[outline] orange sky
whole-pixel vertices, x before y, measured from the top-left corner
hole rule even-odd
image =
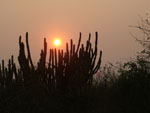
[[[139,49],[140,51],[140,47],[129,34],[133,30],[127,26],[132,25],[136,25],[138,22],[138,14],[145,18],[145,14],[150,12],[149,3],[150,5],[150,0],[0,0],[0,60],[4,59],[8,59],[11,54],[14,54],[16,58],[18,54],[18,39],[19,35],[25,36],[25,32],[29,32],[30,47],[34,61],[38,60],[40,56],[40,50],[42,47],[44,37],[47,37],[48,45],[49,47],[53,47],[52,46],[53,37],[62,37],[62,49],[64,46],[66,41],[68,41],[71,37],[76,43],[78,39],[79,32],[83,32],[83,44],[88,35],[88,33],[92,32],[92,37],[94,40],[94,32],[97,31],[99,32],[99,49],[103,49],[103,59],[104,63],[108,61],[114,61],[123,60],[133,56]]]

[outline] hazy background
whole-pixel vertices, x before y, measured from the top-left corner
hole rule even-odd
[[[130,25],[137,25],[139,19],[138,15],[145,16],[145,14],[150,12],[150,0],[0,0],[0,60],[4,59],[7,60],[13,53],[17,59],[18,53],[18,38],[21,34],[25,40],[25,32],[29,32],[30,47],[32,55],[34,62],[38,60],[40,56],[40,50],[43,46],[43,38],[46,37],[48,42],[48,47],[55,47],[51,44],[54,37],[61,37],[63,45],[60,47],[64,48],[65,43],[67,43],[71,37],[76,43],[79,36],[79,32],[83,32],[83,37],[82,41],[85,42],[85,39],[88,38],[88,33],[92,33],[92,38],[95,39],[94,35],[95,31],[99,31],[99,49],[103,49],[103,64],[109,61],[113,62],[127,59],[135,55],[138,50],[140,50],[140,47],[130,35],[130,32],[133,32],[131,28],[127,27]]]

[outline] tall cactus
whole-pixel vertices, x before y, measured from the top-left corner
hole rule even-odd
[[[30,62],[32,70],[33,72],[35,70],[31,57],[29,45],[28,38],[28,31],[26,34],[26,43],[28,55],[28,59]]]
[[[20,70],[22,71],[23,77],[25,84],[28,80],[29,78],[30,80],[31,75],[35,73],[34,70],[35,72],[35,70],[31,57],[29,45],[28,38],[28,33],[26,33],[26,40],[27,52],[28,56],[26,58],[25,51],[25,46],[23,42],[21,40],[21,35],[19,38],[19,54],[18,59],[20,66]]]
[[[26,41],[27,55],[26,57],[25,50],[25,46],[23,42],[21,40],[21,35],[19,38],[19,53],[18,60],[20,65],[20,69],[17,69],[12,56],[8,63],[7,67],[4,66],[4,60],[2,61],[2,65],[0,65],[0,82],[1,88],[10,83],[14,80],[16,84],[17,83],[21,82],[25,84],[32,79],[36,79],[37,83],[42,82],[39,84],[44,84],[44,86],[47,90],[49,92],[72,92],[79,91],[83,89],[92,84],[93,75],[99,70],[101,63],[102,51],[100,51],[99,56],[97,47],[98,43],[98,34],[96,31],[95,36],[95,40],[94,49],[93,49],[91,41],[91,34],[89,34],[89,37],[86,43],[86,45],[82,44],[81,43],[82,34],[80,33],[78,42],[77,46],[74,44],[72,39],[70,40],[70,44],[66,43],[66,51],[62,50],[52,49],[49,50],[49,60],[48,64],[46,61],[47,51],[47,45],[46,38],[44,38],[44,47],[41,51],[40,58],[38,63],[37,66],[34,66],[32,60],[29,45],[28,37],[28,33],[26,33]],[[98,60],[96,60],[98,55]]]
[[[87,41],[86,46],[82,45],[80,48],[81,38],[81,32],[80,35],[78,45],[76,50],[75,51],[75,46],[72,39],[70,41],[70,49],[69,51],[68,43],[66,43],[66,52],[64,52],[60,50],[57,51],[55,48],[55,50],[51,49],[50,51],[49,66],[48,71],[51,76],[49,79],[51,79],[52,82],[53,80],[53,84],[50,84],[56,86],[56,89],[61,90],[68,89],[66,88],[72,89],[73,87],[77,88],[82,87],[82,86],[87,84],[92,83],[92,79],[94,74],[97,72],[100,67],[101,61],[102,52],[101,50],[98,61],[96,65],[97,51],[98,38],[98,34],[96,31],[95,48],[93,53],[93,51],[91,41],[90,43],[91,34],[89,34],[89,38]],[[58,57],[57,55],[58,52]]]
[[[19,47],[20,47],[18,59],[20,66],[21,71],[23,72],[23,76],[25,81],[26,82],[30,75],[29,76],[30,70],[29,63],[27,58],[26,58],[24,44],[21,40],[21,35],[19,38]]]

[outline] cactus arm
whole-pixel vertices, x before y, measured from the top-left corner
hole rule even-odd
[[[90,44],[91,34],[89,34],[89,39],[87,41],[86,47],[86,51],[87,53],[90,48],[90,46],[91,42]]]
[[[57,49],[55,47],[55,65],[57,68],[58,63],[57,65]]]
[[[94,53],[92,57],[92,70],[94,68],[97,55],[97,47],[98,37],[98,33],[96,31],[95,36],[96,34],[95,44],[95,48]]]
[[[78,44],[76,51],[76,55],[78,53],[81,41],[82,34],[80,33],[82,32],[80,32]]]
[[[101,64],[102,52],[101,50],[100,53],[100,54],[98,62],[96,66],[93,71],[93,75],[94,74],[99,70]]]
[[[73,40],[71,38],[70,43],[70,56],[72,56],[73,48]]]
[[[26,34],[26,43],[28,55],[28,60],[30,61],[31,67],[33,71],[35,70],[32,60],[30,52],[29,44],[28,37],[28,31]]]

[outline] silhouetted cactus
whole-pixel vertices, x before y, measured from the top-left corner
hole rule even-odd
[[[26,34],[26,43],[28,55],[28,62],[30,62],[32,70],[33,72],[35,70],[31,57],[29,45],[28,38],[28,31]]]
[[[101,63],[102,51],[98,52],[98,35],[97,31],[95,35],[96,37],[93,49],[91,41],[91,34],[89,34],[89,38],[84,46],[81,42],[81,32],[77,46],[74,44],[72,39],[70,40],[70,44],[66,43],[66,51],[62,50],[52,49],[49,50],[49,58],[48,63],[46,59],[47,53],[47,43],[45,38],[44,41],[44,49],[41,50],[40,59],[35,67],[32,62],[28,39],[28,32],[26,35],[27,57],[25,54],[25,48],[24,44],[21,40],[21,35],[19,38],[19,54],[18,58],[20,69],[15,66],[13,55],[8,61],[8,65],[3,59],[0,65],[0,112],[30,112],[28,113],[37,112],[48,112],[55,111],[60,108],[58,111],[62,112],[62,108],[68,111],[68,108],[74,108],[74,105],[77,105],[79,111],[85,107],[84,111],[95,112],[110,112],[114,110],[114,109],[120,112],[124,111],[131,112],[137,111],[142,112],[144,111],[149,112],[149,102],[150,76],[148,68],[143,60],[139,59],[135,62],[129,61],[131,62],[126,63],[116,71],[120,73],[116,74],[113,72],[117,70],[110,71],[109,66],[103,76],[105,77],[101,76],[101,82],[93,85],[93,75],[99,70]],[[108,104],[109,110],[103,106]],[[98,105],[102,105],[101,109]],[[114,77],[113,79],[110,77]]]
[[[1,87],[4,88],[5,86],[5,82],[6,78],[5,80],[6,76],[5,71],[4,60],[2,60],[2,69],[1,73],[2,71],[1,76]]]
[[[46,62],[47,50],[47,45],[46,38],[44,38],[44,49],[41,50],[40,59],[38,63],[38,66],[34,66],[31,57],[30,49],[28,39],[28,33],[26,33],[26,37],[27,57],[25,53],[25,48],[24,44],[21,40],[21,35],[19,38],[19,53],[18,60],[20,65],[20,69],[17,69],[12,56],[8,63],[7,67],[4,66],[4,60],[2,60],[2,65],[0,65],[0,79],[1,87],[7,87],[9,84],[14,83],[21,83],[21,82],[25,85],[29,83],[28,82],[33,80],[35,82],[33,79],[36,79],[36,81],[39,81],[35,83],[40,83],[44,85],[48,92],[64,92],[69,91],[73,92],[75,91],[79,91],[88,87],[92,84],[93,75],[97,72],[100,67],[101,61],[102,52],[100,50],[98,61],[96,64],[97,53],[98,33],[96,32],[95,46],[93,51],[92,45],[90,41],[91,37],[91,34],[89,34],[89,38],[86,43],[86,45],[81,44],[81,32],[80,34],[78,43],[76,49],[75,43],[74,45],[72,38],[70,41],[70,47],[67,42],[66,45],[66,51],[54,49],[50,49],[49,52],[49,60],[47,64]]]
[[[26,83],[30,78],[30,76],[31,78],[33,74],[34,76],[35,70],[31,57],[29,45],[28,38],[28,33],[26,33],[26,40],[27,52],[28,56],[26,57],[25,53],[25,49],[24,44],[21,40],[21,35],[19,38],[19,53],[18,60],[20,65],[20,69],[22,73],[24,82]]]
[[[44,39],[44,50],[41,51],[41,56],[38,65],[38,69],[42,76],[42,80],[45,81],[45,82],[50,89],[52,88],[56,90],[64,90],[68,89],[70,90],[74,88],[76,88],[78,89],[87,85],[88,84],[92,84],[92,80],[93,76],[98,70],[100,68],[102,52],[100,50],[100,53],[98,61],[96,65],[95,65],[97,54],[97,47],[98,35],[96,31],[95,49],[93,53],[93,51],[91,42],[90,41],[91,35],[90,33],[89,38],[85,47],[84,47],[83,43],[81,47],[80,48],[81,38],[81,32],[80,35],[78,45],[76,50],[72,38],[70,41],[70,49],[69,51],[68,43],[66,43],[66,52],[63,52],[63,50],[50,49],[50,53],[48,66],[46,68],[46,60],[47,46],[46,39]]]

